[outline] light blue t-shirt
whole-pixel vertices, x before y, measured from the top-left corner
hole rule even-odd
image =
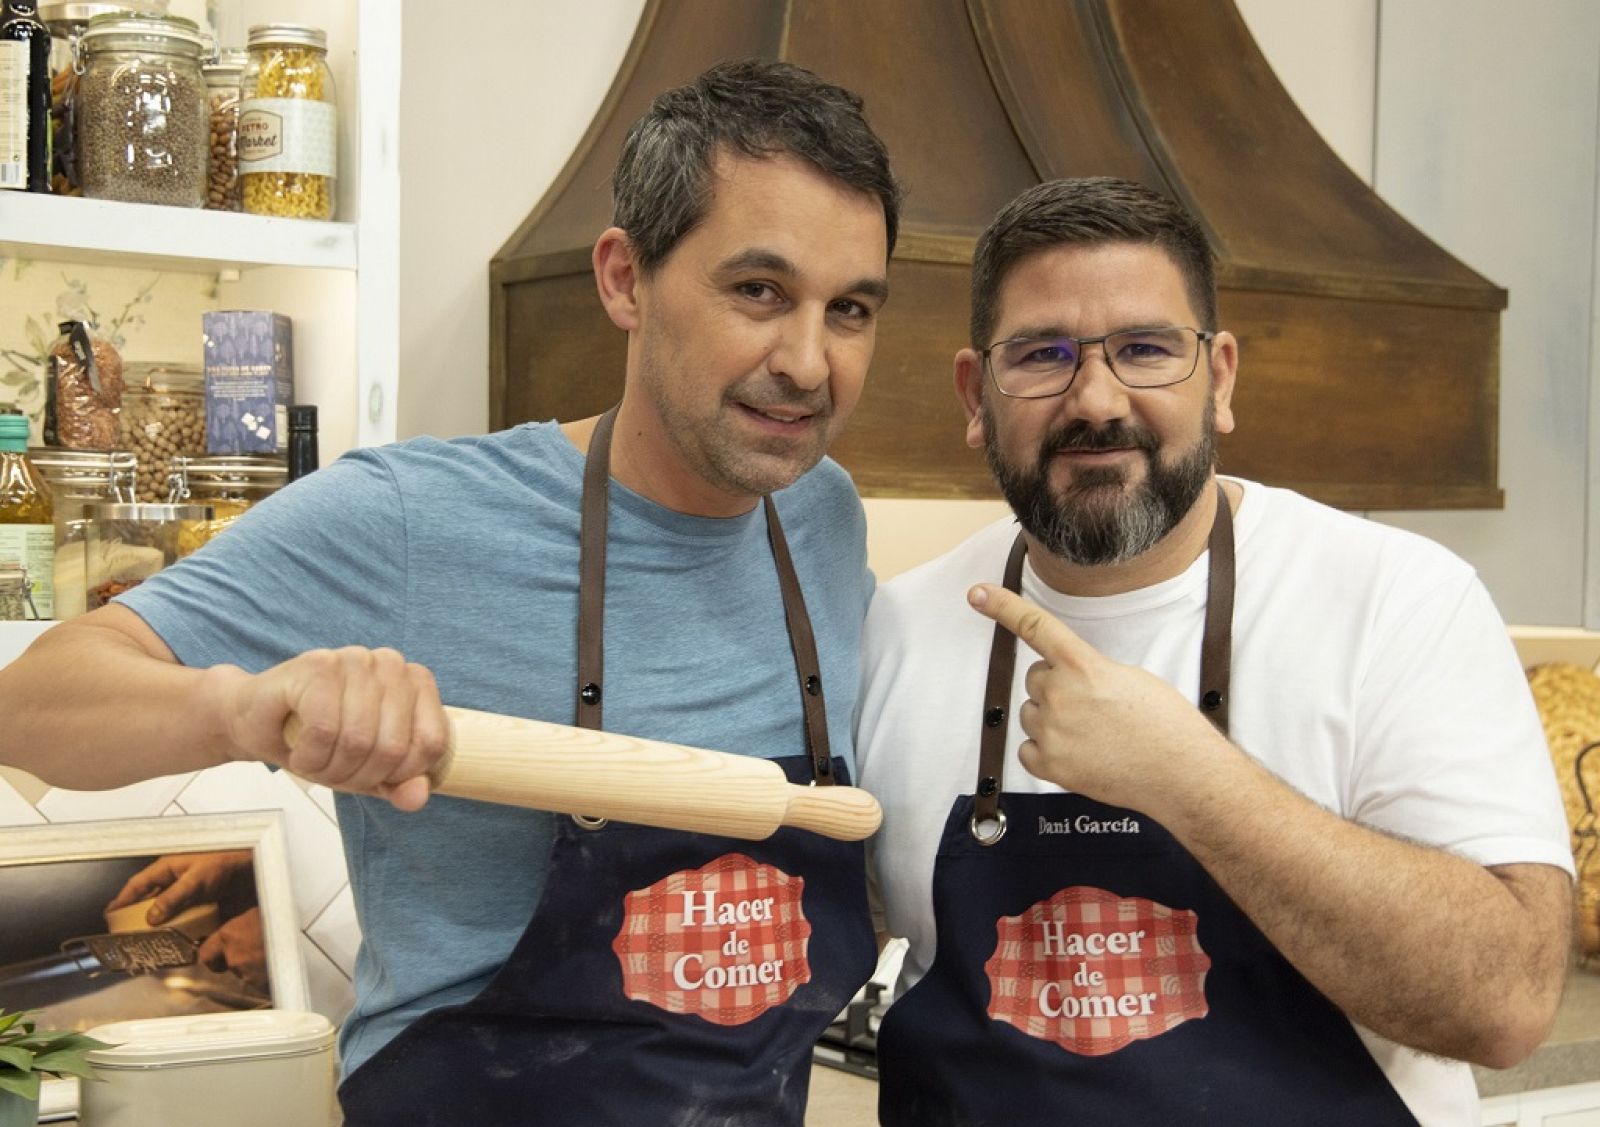
[[[257,672],[311,648],[386,645],[432,670],[446,704],[565,723],[574,722],[581,455],[552,422],[447,442],[425,439],[355,451],[259,504],[203,550],[122,596],[188,667],[229,663]],[[605,726],[613,731],[766,758],[805,755],[801,699],[762,507],[730,519],[687,516],[663,508],[612,481],[605,608]],[[340,794],[338,812],[363,938],[355,973],[356,1004],[340,1035],[343,1066],[351,1071],[424,1011],[473,998],[510,953],[539,902],[555,822],[552,814],[437,797],[420,814],[400,814],[385,802]],[[850,760],[861,626],[873,582],[865,564],[865,516],[846,472],[827,460],[775,499],[816,634],[833,752]]]

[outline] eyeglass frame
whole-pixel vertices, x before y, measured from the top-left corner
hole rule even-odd
[[[993,342],[979,351],[985,371],[996,390],[1007,398],[1031,400],[1049,398],[1066,394],[1074,384],[1086,357],[1089,345],[1100,344],[1106,367],[1121,385],[1131,390],[1148,390],[1174,386],[1190,379],[1197,370],[1201,344],[1210,344],[1218,335],[1218,331],[1197,329],[1191,326],[1169,325],[1165,326],[1138,326],[1120,329],[1097,337],[1079,338],[1064,334],[1012,337]],[[1120,375],[1104,343],[1114,336],[1171,329],[1179,329],[1194,333],[1196,338],[1194,358],[1189,372],[1179,378],[1158,384],[1131,384]],[[1066,384],[1056,391],[1035,395],[1025,395],[1007,391],[1000,384],[991,360],[991,351],[1004,345],[1024,341],[1071,341],[1080,348],[1074,368]]]

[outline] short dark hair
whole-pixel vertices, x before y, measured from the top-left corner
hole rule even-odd
[[[1168,252],[1181,273],[1202,330],[1216,329],[1216,290],[1213,252],[1196,218],[1175,201],[1140,184],[1109,177],[1051,180],[1027,190],[1003,208],[978,240],[973,256],[970,327],[972,348],[988,347],[998,314],[999,292],[1009,271],[1028,255],[1062,245],[1091,245],[1122,242],[1154,245]]]
[[[862,99],[794,64],[763,60],[745,60],[718,64],[691,83],[662,93],[628,132],[613,177],[614,224],[629,234],[640,269],[648,274],[664,261],[675,245],[704,219],[713,197],[712,170],[719,148],[756,159],[792,154],[850,187],[878,198],[882,204],[890,253],[896,240],[901,192],[890,170],[886,147],[862,117]]]

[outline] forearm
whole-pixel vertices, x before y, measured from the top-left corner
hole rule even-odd
[[[116,606],[52,628],[21,657],[0,671],[0,714],[6,718],[0,761],[24,769],[50,784],[75,789],[107,789],[158,776],[200,769],[229,760],[220,702],[229,677],[244,675],[236,669],[197,670],[181,666],[133,613]]]
[[[1353,1020],[1392,1040],[1433,1053],[1495,1066],[1507,1066],[1533,1050],[1547,1033],[1560,993],[1566,962],[1570,891],[1565,873],[1537,866],[1507,867],[1504,878],[1466,859],[1390,837],[1339,817],[1306,800],[1241,752],[1220,741],[1206,752],[1207,767],[1147,811],[1169,828],[1291,963]]]

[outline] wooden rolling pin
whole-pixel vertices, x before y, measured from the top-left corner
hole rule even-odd
[[[448,751],[429,775],[436,794],[751,840],[765,839],[785,824],[845,841],[868,838],[881,823],[881,810],[872,795],[854,786],[796,786],[773,761],[613,733],[445,706],[451,729]],[[294,744],[298,722],[292,717],[286,728],[286,741]]]

